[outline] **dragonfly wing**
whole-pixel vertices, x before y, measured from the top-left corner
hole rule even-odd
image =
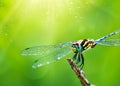
[[[40,56],[39,59],[38,59],[34,62],[32,67],[35,68],[48,64],[49,64],[56,61],[57,60],[58,60],[70,53],[71,53],[71,44],[74,42],[64,42],[66,43],[61,43],[54,45],[40,46],[33,47],[27,48],[22,51],[22,55],[27,56]]]
[[[98,44],[108,46],[120,46],[120,38],[113,38],[115,39],[103,40],[100,42],[98,42]]]
[[[56,49],[57,51],[57,46],[55,49],[55,45],[48,45],[44,46],[36,46],[27,48],[23,50],[21,54],[24,56],[43,56],[50,53],[55,51]]]
[[[37,60],[34,62],[32,67],[35,68],[48,64],[49,64],[58,60],[59,60],[70,53],[71,53],[71,47],[69,46],[65,46],[67,47],[57,49],[55,52],[52,52],[48,54],[45,56],[41,57]]]

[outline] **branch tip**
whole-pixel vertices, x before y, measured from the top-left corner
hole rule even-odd
[[[82,70],[78,67],[77,66],[73,61],[72,59],[68,58],[67,59],[67,60],[69,63],[72,69],[76,74],[82,85],[83,86],[95,86],[93,85],[89,82],[85,76],[85,74],[83,70]]]

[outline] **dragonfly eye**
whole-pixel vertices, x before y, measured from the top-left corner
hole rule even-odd
[[[76,52],[76,48],[72,47],[72,50],[75,54]]]

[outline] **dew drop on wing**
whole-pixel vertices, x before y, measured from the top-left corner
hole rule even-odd
[[[47,63],[46,61],[46,64],[50,64],[49,60]]]
[[[43,65],[41,64],[36,65],[38,66],[32,65],[32,69],[33,67],[34,69],[38,67],[41,67]],[[38,62],[40,60],[36,60],[35,59],[34,64]]]
[[[38,67],[41,67],[42,65],[43,64],[38,64]]]
[[[60,60],[60,57],[56,58],[59,60]]]

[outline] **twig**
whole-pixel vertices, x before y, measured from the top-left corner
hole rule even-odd
[[[85,76],[85,75],[83,71],[78,68],[80,67],[77,67],[75,63],[74,63],[72,59],[67,59],[67,60],[71,66],[71,67],[74,71],[78,77],[82,85],[83,86],[95,86],[93,85],[89,82]]]

